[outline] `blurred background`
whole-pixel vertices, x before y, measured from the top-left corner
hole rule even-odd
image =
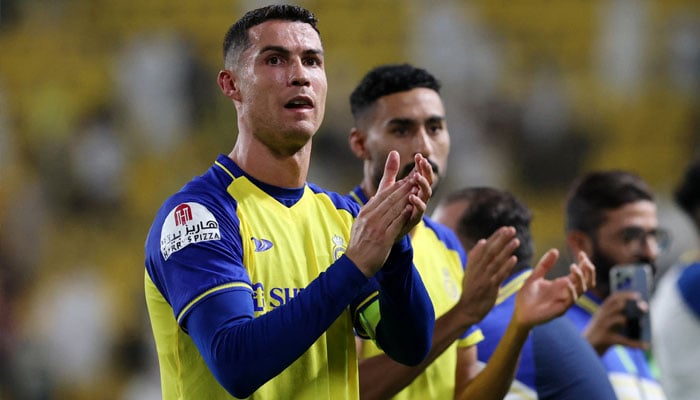
[[[236,140],[235,109],[217,90],[216,75],[221,65],[221,41],[230,24],[247,10],[267,3],[253,1],[107,0],[0,0],[0,399],[160,399],[157,363],[143,296],[143,242],[159,204],[194,176],[203,173],[220,153],[228,153]],[[661,224],[672,230],[673,246],[661,259],[661,273],[683,252],[697,246],[695,231],[673,203],[672,192],[690,158],[700,156],[700,0],[553,0],[397,1],[299,1],[318,15],[325,48],[329,91],[325,122],[315,141],[309,180],[344,193],[360,181],[361,163],[348,151],[347,138],[351,121],[347,96],[366,71],[385,62],[409,62],[432,71],[443,83],[452,147],[448,177],[434,197],[464,185],[491,185],[512,190],[533,208],[537,254],[553,246],[563,250],[563,205],[567,187],[578,174],[593,169],[621,168],[638,172],[658,193]]]

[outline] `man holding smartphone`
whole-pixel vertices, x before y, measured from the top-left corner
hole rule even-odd
[[[640,317],[648,312],[648,304],[641,291],[629,290],[612,290],[611,271],[615,266],[638,264],[641,269],[647,268],[655,269],[654,264],[658,256],[669,244],[667,233],[658,226],[657,211],[654,197],[648,185],[638,176],[629,172],[616,170],[590,173],[579,178],[572,187],[567,198],[566,211],[566,243],[574,255],[583,250],[596,266],[596,286],[584,294],[567,314],[601,358],[618,398],[654,400],[666,398],[660,385],[652,374],[645,352],[650,342],[641,340],[647,334],[639,330],[644,326],[638,324]]]

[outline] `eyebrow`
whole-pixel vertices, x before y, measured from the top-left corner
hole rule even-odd
[[[394,118],[388,121],[388,126],[393,124],[398,125],[410,125],[418,123],[415,119],[409,118]],[[425,122],[431,123],[440,122],[444,122],[446,118],[441,116],[434,115],[428,118]]]
[[[275,45],[269,45],[264,47],[260,50],[258,54],[262,54],[268,52],[273,52],[282,54],[286,56],[290,55],[292,52],[287,48],[283,46]],[[302,52],[303,55],[324,55],[323,50],[319,49],[307,49]]]

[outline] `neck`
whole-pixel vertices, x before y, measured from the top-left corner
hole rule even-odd
[[[377,183],[374,179],[372,170],[369,162],[365,161],[363,164],[363,178],[360,184],[360,187],[365,195],[368,200],[377,193]]]
[[[279,187],[292,188],[298,188],[305,184],[308,172],[311,152],[311,141],[292,154],[284,154],[276,153],[271,149],[258,141],[246,139],[239,135],[237,142],[229,156],[235,163],[249,175],[262,182]]]
[[[368,200],[376,194],[376,188],[374,188],[373,184],[368,183],[368,179],[364,178],[360,184],[361,185],[359,185],[363,193]]]

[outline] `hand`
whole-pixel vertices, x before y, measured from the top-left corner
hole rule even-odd
[[[624,313],[625,303],[629,300],[636,300],[639,307],[644,312],[648,312],[648,304],[642,300],[637,292],[623,291],[610,294],[594,314],[591,320],[582,334],[596,351],[600,355],[604,354],[612,345],[622,345],[636,348],[647,349],[649,344],[643,341],[631,339],[619,333],[618,329],[626,324],[627,321]]]
[[[427,159],[419,153],[414,156],[415,166],[409,175],[401,181],[407,180],[410,185],[412,185],[412,190],[408,200],[413,207],[411,210],[411,214],[404,228],[397,238],[397,240],[410,232],[421,220],[427,207],[427,203],[432,195],[433,170]],[[385,182],[386,172],[379,186],[380,190]]]
[[[531,275],[526,281],[516,296],[516,301],[514,317],[519,324],[527,327],[531,327],[548,321],[563,314],[584,292],[595,285],[595,268],[583,251],[579,253],[577,263],[571,264],[570,273],[566,276],[550,280],[545,279],[545,275],[553,266],[558,258],[559,252],[555,249],[550,249],[540,260]]]
[[[505,279],[510,275],[511,271],[517,260],[513,253],[519,245],[519,240],[515,238],[516,230],[511,227],[501,227],[488,238],[479,240],[469,253],[468,262],[462,284],[462,294],[456,307],[462,311],[466,318],[466,323],[470,325],[476,323],[485,317],[495,304],[500,286]]]
[[[425,198],[431,195],[429,180],[425,178],[422,165],[420,174],[415,170],[404,179],[396,181],[399,168],[399,154],[395,151],[391,151],[387,159],[384,174],[376,194],[362,207],[352,227],[350,240],[345,253],[366,276],[371,277],[379,270],[386,260],[393,244],[407,233],[418,221],[412,222],[416,217],[419,221],[425,210]],[[428,163],[423,159],[423,163]]]

